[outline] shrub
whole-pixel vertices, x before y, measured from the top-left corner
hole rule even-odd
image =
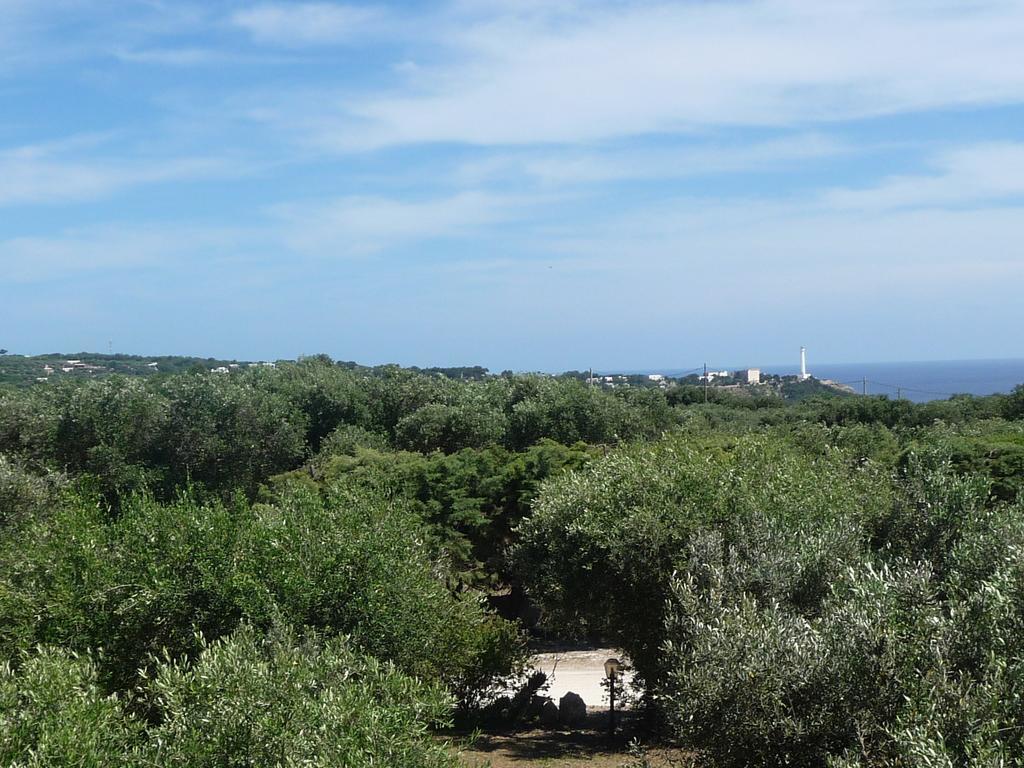
[[[46,768],[50,766],[101,766],[115,768],[143,765],[139,752],[142,742],[142,724],[126,713],[118,696],[104,694],[97,682],[97,669],[89,657],[79,657],[60,649],[44,648],[37,654],[23,659],[17,670],[8,663],[0,665],[0,764],[14,768]]]
[[[432,737],[431,728],[448,723],[452,700],[439,682],[421,682],[402,673],[395,666],[355,652],[344,638],[300,637],[288,629],[274,629],[268,636],[245,624],[231,635],[216,641],[197,640],[197,659],[165,659],[144,679],[138,693],[151,707],[149,724],[132,715],[117,695],[104,695],[98,681],[98,670],[90,658],[47,647],[23,658],[17,671],[9,664],[0,665],[0,764],[17,768],[45,768],[58,765],[120,768],[289,765],[409,768],[453,768],[458,764],[448,744]]]
[[[565,631],[580,630],[602,637],[629,652],[641,680],[654,692],[664,671],[660,651],[664,636],[665,608],[673,575],[700,566],[709,557],[742,563],[746,573],[744,587],[761,598],[788,602],[812,616],[828,593],[830,579],[863,544],[866,537],[860,521],[875,519],[887,505],[886,487],[872,471],[850,468],[839,453],[811,457],[775,439],[744,437],[730,445],[714,444],[705,450],[675,438],[618,452],[545,485],[532,517],[519,528],[523,540],[514,550],[522,580],[545,610],[547,623]],[[821,527],[823,536],[812,540],[807,532]],[[699,532],[714,532],[714,537],[694,538]]]
[[[50,643],[81,651],[104,648],[97,661],[103,683],[113,690],[130,690],[137,682],[138,670],[165,651],[176,657],[197,654],[196,631],[214,639],[233,631],[244,618],[265,628],[281,621],[348,636],[365,653],[397,663],[406,673],[440,679],[468,701],[468,682],[484,687],[513,670],[521,654],[519,636],[510,625],[488,613],[476,593],[453,594],[448,588],[446,565],[434,559],[421,520],[402,506],[370,493],[328,492],[326,499],[314,490],[288,489],[276,505],[200,503],[187,496],[165,505],[144,496],[126,501],[121,516],[112,521],[88,499],[70,499],[28,530],[24,544],[9,541],[0,551],[0,639],[8,656],[35,643]]]
[[[61,474],[50,472],[38,474],[27,471],[22,463],[0,453],[0,531],[10,530],[38,514],[45,514],[50,506],[57,501],[61,492],[67,485],[67,480]]]
[[[355,653],[343,639],[323,640],[314,636],[301,640],[288,630],[265,637],[245,625],[230,637],[205,644],[196,663],[170,662],[159,669],[150,687],[162,721],[151,731],[149,755],[153,765],[197,768],[242,765],[268,766],[281,765],[416,768],[453,768],[458,764],[446,743],[431,738],[430,727],[447,722],[452,702],[440,684],[420,682],[402,673],[393,665]]]
[[[339,489],[327,491],[326,496],[298,488],[275,506],[259,505],[237,555],[234,581],[238,602],[247,618],[266,625],[280,618],[298,626],[309,626],[350,635],[353,643],[365,653],[393,661],[410,674],[439,679],[457,688],[468,675],[481,685],[483,658],[494,664],[485,671],[492,678],[510,672],[519,653],[518,636],[511,628],[485,611],[480,598],[472,593],[453,594],[446,588],[443,566],[434,562],[419,519],[398,503],[370,494]]]

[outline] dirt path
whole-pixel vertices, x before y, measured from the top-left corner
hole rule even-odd
[[[580,695],[589,708],[607,709],[609,703],[607,689],[603,684],[605,679],[604,661],[613,657],[626,660],[621,652],[607,648],[567,651],[536,654],[531,660],[532,665],[548,675],[549,686],[545,694],[557,703],[564,694],[571,691]],[[626,671],[619,682],[628,686],[632,676]],[[617,694],[617,709],[621,707],[622,701]]]
[[[653,748],[646,753],[646,764],[636,755],[630,754],[627,742],[622,738],[610,742],[605,729],[606,713],[592,713],[588,727],[575,731],[534,729],[504,734],[485,734],[460,752],[460,758],[465,768],[541,768],[583,768],[590,766],[597,768],[693,768],[692,760],[683,750]]]
[[[613,740],[608,737],[608,694],[603,682],[605,678],[604,661],[612,656],[624,661],[624,656],[614,648],[593,649],[540,653],[531,657],[532,666],[548,675],[549,688],[541,693],[556,702],[569,690],[580,695],[588,707],[587,724],[578,729],[527,727],[523,730],[485,733],[460,751],[460,757],[465,768],[540,768],[585,768],[692,768],[692,759],[680,750],[656,748],[646,752],[646,763],[628,749],[629,733],[636,731],[632,713],[626,712],[617,718],[620,734]],[[628,683],[631,678],[627,671],[622,682]],[[616,711],[620,709],[621,700],[617,696]]]

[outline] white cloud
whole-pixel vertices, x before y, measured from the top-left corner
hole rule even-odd
[[[199,48],[158,48],[117,50],[113,53],[119,60],[130,63],[152,64],[179,67],[202,65],[222,61],[228,58],[226,54],[211,48]]]
[[[1024,143],[1001,143],[964,147],[946,152],[932,162],[938,171],[930,175],[898,176],[890,177],[874,187],[863,189],[837,189],[826,193],[823,199],[826,206],[842,209],[881,209],[948,206],[987,203],[1000,199],[1024,196]]]
[[[15,204],[73,202],[100,199],[124,190],[142,185],[189,179],[205,178],[230,172],[224,162],[214,158],[190,157],[181,158],[83,159],[68,158],[68,150],[97,142],[102,142],[102,138],[86,138],[81,140],[72,139],[57,143],[22,147],[0,151],[0,206]]]
[[[288,246],[296,250],[328,256],[368,255],[401,244],[443,238],[456,238],[478,235],[482,227],[495,224],[516,216],[523,202],[479,192],[465,192],[453,196],[412,202],[378,197],[347,197],[325,203],[279,205],[273,212],[283,224],[283,237]]]
[[[963,210],[825,211],[801,201],[771,204],[754,200],[712,203],[690,198],[681,198],[607,220],[596,227],[576,227],[551,240],[548,247],[594,274],[587,284],[596,304],[618,305],[628,312],[640,305],[665,319],[677,314],[680,305],[713,315],[726,307],[743,307],[753,322],[769,322],[774,314],[787,307],[808,315],[868,304],[896,318],[904,305],[915,311],[942,311],[943,302],[961,309],[965,295],[996,301],[1009,301],[1024,278],[1024,244],[1016,235],[1024,208],[1014,207]]]
[[[335,149],[356,150],[404,143],[457,142],[492,145],[605,140],[614,137],[725,125],[787,125],[956,106],[1024,101],[1024,67],[1020,66],[1020,40],[1024,30],[1024,4],[1013,2],[938,3],[925,1],[853,0],[839,4],[788,0],[762,0],[754,2],[703,2],[668,4],[559,4],[556,12],[516,14],[513,10],[459,24],[450,18],[433,33],[449,54],[447,65],[420,66],[413,84],[403,90],[345,102],[345,116],[338,118],[339,102],[308,106],[321,119],[313,133],[316,140]]]
[[[70,62],[115,56],[124,60],[123,51],[145,51],[159,48],[161,41],[190,34],[202,33],[212,27],[211,11],[204,4],[187,0],[152,0],[112,3],[107,0],[0,0],[0,75],[6,69],[30,67],[43,63],[66,65]],[[164,58],[172,57],[168,49]],[[180,50],[179,59],[186,54]]]
[[[790,137],[732,145],[709,143],[680,148],[610,147],[601,149],[569,148],[546,150],[533,149],[495,154],[483,159],[465,162],[454,174],[463,184],[522,176],[548,186],[603,183],[622,180],[677,179],[726,173],[738,173],[778,168],[794,163],[865,150],[864,146],[854,147],[848,143],[818,134],[802,134]]]
[[[316,45],[351,41],[359,36],[367,27],[380,18],[380,12],[373,8],[322,2],[303,3],[264,3],[236,12],[232,17],[232,22],[249,33],[256,42],[289,46]]]
[[[191,259],[202,258],[205,264],[210,262],[210,255],[236,251],[244,247],[253,248],[260,242],[259,233],[188,225],[186,237],[181,236],[186,227],[163,224],[107,224],[100,226],[69,230],[55,235],[15,237],[0,241],[0,271],[10,283],[37,283],[63,280],[86,274],[110,270],[121,276],[128,270],[169,268]]]

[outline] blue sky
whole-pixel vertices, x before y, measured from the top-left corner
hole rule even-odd
[[[803,343],[819,362],[1023,357],[1024,233],[1024,2],[1004,0],[700,0],[663,3],[614,0],[450,0],[430,3],[220,2],[177,0],[0,0],[0,346],[22,353],[91,350],[269,359],[321,352],[366,363],[483,364],[494,369],[689,368],[703,361],[763,366],[792,358]]]

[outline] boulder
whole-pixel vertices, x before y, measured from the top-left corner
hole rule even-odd
[[[534,719],[539,717],[545,704],[546,703],[552,701],[548,696],[534,695],[531,700],[526,711],[526,717],[529,719]]]
[[[573,692],[568,692],[560,699],[559,706],[559,719],[562,724],[571,727],[578,727],[584,725],[587,717],[587,712],[585,703],[581,696]]]
[[[507,696],[501,696],[496,699],[485,707],[482,714],[487,722],[494,723],[506,722],[510,716],[511,699]]]
[[[560,714],[559,707],[552,700],[548,699],[544,704],[540,712],[539,719],[540,724],[545,727],[555,727],[559,724],[560,718]]]

